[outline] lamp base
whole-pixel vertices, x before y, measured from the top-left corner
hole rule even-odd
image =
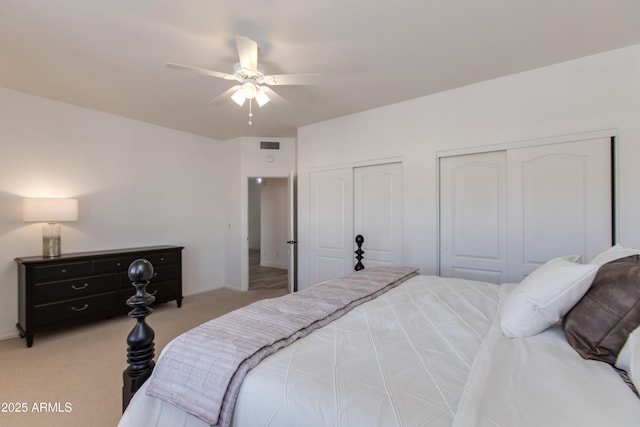
[[[55,257],[59,257],[61,254],[61,236],[60,225],[56,223],[49,223],[43,227],[43,257],[48,258]]]

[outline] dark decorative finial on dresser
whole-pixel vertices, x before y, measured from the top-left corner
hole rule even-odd
[[[127,338],[127,361],[129,366],[123,373],[123,412],[127,406],[132,396],[150,376],[154,367],[154,340],[155,334],[152,328],[146,324],[145,319],[153,311],[149,306],[154,302],[155,297],[146,292],[146,288],[154,274],[154,267],[147,259],[138,259],[131,263],[128,270],[128,276],[136,290],[135,294],[127,300],[127,304],[134,309],[129,312],[130,317],[136,319],[136,323]]]

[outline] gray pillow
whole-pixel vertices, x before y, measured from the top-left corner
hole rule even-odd
[[[612,261],[601,266],[598,271],[591,287],[580,301],[568,312],[563,321],[564,330],[568,341],[575,350],[585,359],[594,359],[614,364],[621,349],[630,334],[640,323],[640,255],[633,255]]]

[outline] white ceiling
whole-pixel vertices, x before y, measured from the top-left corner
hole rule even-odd
[[[567,60],[640,43],[640,0],[321,0],[0,0],[0,86],[222,140],[240,136],[295,137],[297,127]],[[276,91],[290,102],[282,105],[270,103],[260,109],[254,108],[253,126],[248,125],[248,103],[242,108],[230,101],[218,107],[207,102],[233,85],[231,81],[166,69],[168,61],[231,73],[236,59],[235,35],[247,36],[259,42],[259,61],[270,74],[297,73],[322,73],[326,79],[323,86],[277,86]]]

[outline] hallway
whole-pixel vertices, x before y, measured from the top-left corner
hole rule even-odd
[[[260,251],[249,249],[249,290],[264,289],[286,289],[288,286],[288,272],[286,269],[282,269],[260,266]]]

